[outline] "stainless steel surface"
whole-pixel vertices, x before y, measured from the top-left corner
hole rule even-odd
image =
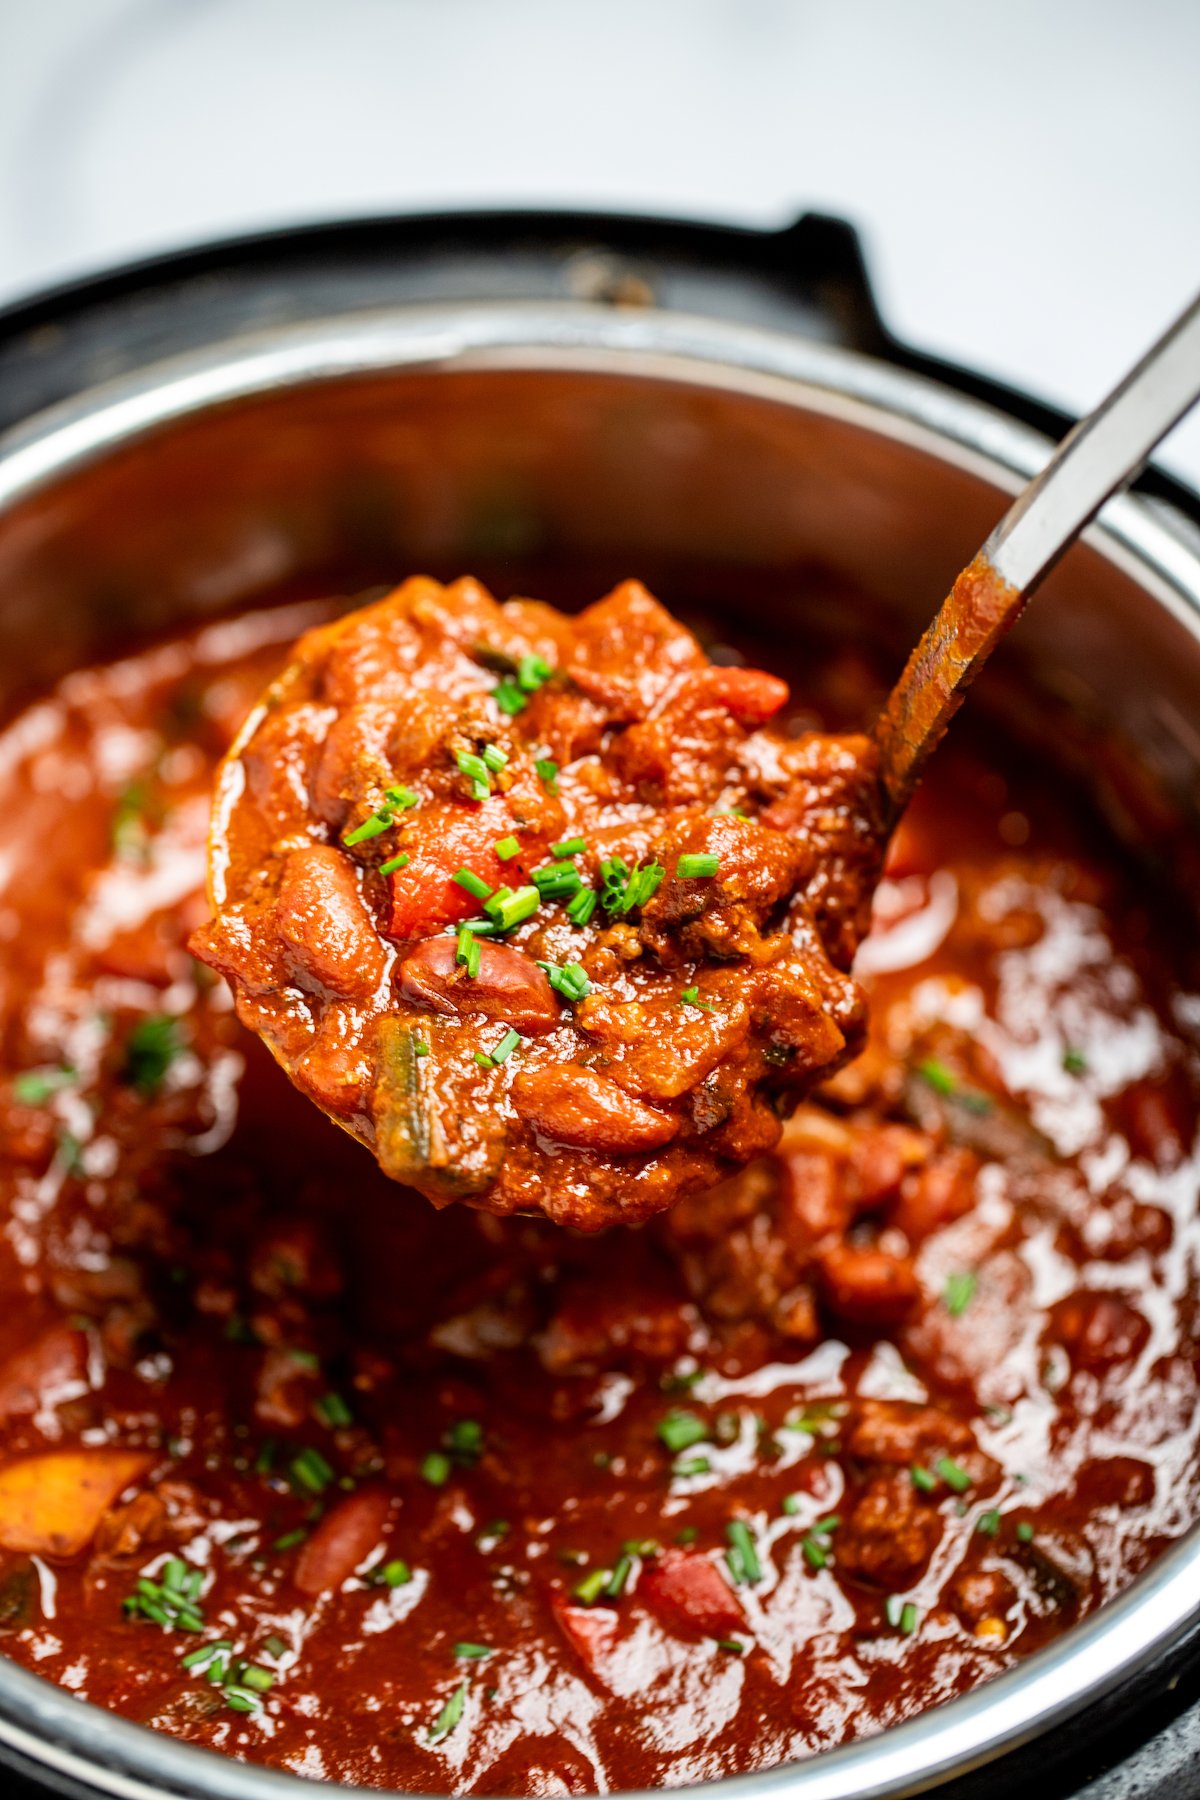
[[[1075,427],[991,534],[982,552],[1005,582],[1027,596],[1109,497],[1132,481],[1158,443],[1200,397],[1200,300],[1198,296],[1111,393]]]
[[[265,335],[161,366],[36,419],[0,443],[0,687],[6,704],[109,643],[185,618],[211,617],[253,591],[347,567],[357,576],[493,561],[515,588],[538,563],[647,575],[665,587],[702,576],[715,603],[766,592],[776,628],[795,629],[813,566],[875,598],[907,642],[1010,497],[1047,461],[1048,444],[973,403],[845,352],[700,320],[578,307],[484,306],[395,312]],[[984,685],[1020,667],[1023,689],[1068,700],[1105,738],[1132,743],[1200,838],[1200,551],[1169,522],[1129,497],[1113,503],[1050,578],[1054,591],[998,654]],[[723,1794],[810,1800],[913,1794],[1037,1735],[1118,1686],[1184,1635],[1200,1615],[1200,1533],[1192,1529],[1125,1593],[1054,1646],[975,1692],[875,1738],[806,1762],[722,1783]],[[0,1741],[109,1795],[218,1795],[224,1800],[303,1800],[312,1784],[202,1752],[97,1710],[0,1658]]]

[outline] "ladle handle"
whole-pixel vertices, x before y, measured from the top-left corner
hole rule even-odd
[[[962,572],[911,656],[875,728],[881,752],[881,777],[890,828],[911,797],[925,764],[1001,635],[1014,623],[1039,582],[1110,497],[1134,479],[1152,450],[1200,397],[1200,295],[1108,396],[1064,438],[1042,471],[1015,500],[972,563]]]

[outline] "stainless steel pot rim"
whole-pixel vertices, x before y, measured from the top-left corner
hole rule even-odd
[[[850,351],[759,329],[689,316],[544,302],[395,307],[256,333],[144,368],[42,413],[0,438],[0,518],[45,486],[145,436],[217,407],[305,385],[374,374],[492,369],[571,370],[720,388],[844,419],[958,463],[1009,493],[1019,488],[1050,454],[1046,439],[977,402]],[[1039,1735],[1143,1670],[1200,1620],[1200,1530],[1198,1526],[1177,1542],[1124,1593],[1058,1642],[972,1692],[875,1737],[803,1761],[721,1781],[722,1794],[777,1800],[888,1800],[936,1785]],[[300,1800],[312,1783],[179,1742],[84,1702],[0,1657],[0,1741],[35,1765],[124,1800],[151,1800],[165,1792],[224,1800]],[[1175,522],[1135,497],[1123,497],[1107,506],[1088,538],[1200,638],[1200,549]]]

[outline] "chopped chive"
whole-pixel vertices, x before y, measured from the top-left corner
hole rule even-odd
[[[564,899],[572,897],[580,891],[583,886],[582,878],[577,869],[569,862],[549,864],[531,872],[530,879],[543,899]]]
[[[16,1076],[13,1083],[13,1097],[22,1105],[35,1106],[43,1103],[62,1088],[71,1084],[78,1079],[77,1071],[68,1065],[60,1068],[45,1068],[27,1071]]]
[[[144,1097],[151,1097],[160,1089],[169,1069],[185,1048],[182,1023],[177,1016],[164,1013],[146,1014],[133,1028],[125,1043],[121,1079],[133,1087]]]
[[[788,1516],[795,1516],[801,1509],[801,1495],[794,1493],[789,1493],[782,1498],[781,1505],[781,1512]]]
[[[545,758],[535,760],[535,771],[550,795],[557,795],[558,785],[559,765],[552,759]]]
[[[924,1081],[938,1093],[948,1097],[957,1093],[958,1083],[953,1073],[939,1060],[929,1057],[918,1064],[916,1072]]]
[[[947,1457],[942,1457],[933,1465],[936,1473],[955,1493],[962,1494],[972,1486],[972,1477],[961,1465]]]
[[[591,1572],[575,1585],[572,1591],[574,1596],[589,1605],[595,1603],[605,1591],[611,1578],[611,1572],[606,1569],[598,1569]]]
[[[474,1060],[479,1067],[487,1068],[491,1068],[495,1066],[494,1060],[490,1054],[476,1050],[474,1053]]]
[[[762,1570],[754,1540],[745,1522],[738,1518],[729,1522],[726,1528],[726,1536],[730,1547],[727,1556],[727,1562],[735,1581],[753,1584],[762,1579]]]
[[[426,1455],[420,1466],[420,1473],[423,1480],[430,1485],[436,1487],[444,1486],[449,1479],[452,1469],[450,1458],[442,1451],[433,1451]]]
[[[992,1508],[980,1514],[976,1522],[975,1528],[978,1533],[987,1537],[993,1537],[999,1532],[1001,1517],[999,1509]]]
[[[718,1010],[711,1004],[700,999],[700,991],[698,986],[692,986],[683,990],[680,996],[681,1003],[710,1013],[714,1013]]]
[[[507,716],[514,717],[525,709],[528,704],[527,696],[511,678],[506,677],[500,681],[492,691],[492,697],[499,710]]]
[[[888,1596],[885,1605],[885,1616],[889,1625],[906,1635],[910,1635],[915,1631],[917,1623],[917,1609],[915,1603],[902,1601],[901,1596],[892,1594]]]
[[[333,1479],[334,1471],[322,1454],[314,1447],[307,1447],[292,1460],[289,1470],[294,1483],[313,1493],[321,1493]]]
[[[745,1654],[745,1645],[738,1639],[716,1639],[716,1648],[731,1654],[741,1655]]]
[[[495,1653],[492,1647],[469,1642],[462,1642],[454,1644],[452,1654],[456,1659],[465,1660],[482,1660]]]
[[[243,1668],[239,1685],[244,1686],[258,1692],[266,1692],[273,1686],[275,1677],[271,1672],[257,1665],[249,1664]]]
[[[801,1547],[805,1558],[814,1569],[820,1569],[825,1567],[829,1560],[828,1551],[819,1539],[810,1533],[801,1540]]]
[[[443,1435],[443,1445],[461,1462],[472,1463],[478,1458],[483,1446],[484,1433],[481,1424],[472,1418],[457,1419]]]
[[[411,861],[410,855],[406,853],[401,853],[380,864],[378,872],[382,876],[388,876],[406,867]]]
[[[491,1054],[491,1061],[495,1064],[502,1064],[522,1042],[521,1034],[511,1027],[504,1035]]]
[[[1089,1067],[1088,1060],[1081,1050],[1073,1048],[1066,1048],[1062,1056],[1062,1066],[1065,1072],[1077,1076],[1085,1074]]]
[[[212,1641],[200,1646],[180,1658],[180,1666],[189,1671],[206,1663],[215,1657],[228,1654],[233,1650],[232,1641],[223,1639]]]
[[[336,1393],[329,1393],[320,1398],[316,1403],[314,1409],[321,1422],[332,1428],[349,1426],[353,1421],[353,1416],[344,1399]]]
[[[711,878],[718,873],[720,861],[719,856],[712,853],[686,853],[679,856],[676,867],[676,876],[683,879],[700,879]]]
[[[509,835],[495,842],[493,847],[496,855],[503,861],[508,861],[520,854],[521,846],[519,840],[513,835]]]
[[[646,903],[657,890],[665,876],[665,869],[656,862],[630,869],[620,857],[606,859],[601,865],[601,874],[604,885],[602,903],[606,910],[624,915]]]
[[[355,829],[343,835],[342,842],[344,846],[351,847],[379,836],[391,827],[393,820],[390,809],[384,809],[373,814]]]
[[[584,838],[578,836],[560,840],[550,846],[551,854],[558,858],[571,857],[586,852],[587,844]]]
[[[520,688],[528,692],[534,692],[552,678],[553,670],[543,657],[533,652],[521,657],[517,667],[517,682]]]
[[[278,1635],[273,1634],[266,1639],[263,1647],[265,1652],[277,1660],[287,1654],[289,1645]]]
[[[508,1521],[502,1519],[493,1521],[486,1526],[478,1535],[475,1540],[476,1548],[482,1552],[486,1552],[496,1547],[509,1533],[511,1528]]]
[[[607,1597],[618,1598],[622,1595],[632,1569],[633,1557],[629,1554],[623,1554],[616,1564],[603,1590]]]
[[[426,1041],[419,1039],[413,1039],[413,1052],[419,1057],[430,1055],[430,1046]]]
[[[383,1586],[393,1589],[406,1585],[411,1581],[411,1569],[403,1559],[395,1558],[377,1565],[368,1572],[366,1578],[372,1585]]]
[[[506,931],[530,917],[538,910],[542,898],[535,886],[524,886],[510,893],[499,890],[485,905],[485,909],[499,930]]]
[[[675,1535],[675,1543],[683,1547],[687,1547],[694,1544],[698,1540],[699,1534],[698,1528],[691,1526],[684,1526]]]
[[[475,898],[482,901],[490,897],[493,890],[487,882],[467,868],[461,867],[452,875],[452,880]]]
[[[385,799],[394,810],[408,810],[416,806],[418,802],[418,795],[412,790],[403,786],[393,786],[385,789]]]
[[[468,752],[457,752],[455,758],[458,769],[471,782],[472,796],[476,801],[486,799],[491,791],[491,782],[488,764],[480,757]]]
[[[1016,1527],[1016,1536],[1019,1541],[1026,1544],[1032,1542],[1035,1534],[1033,1525],[1027,1521],[1020,1521]]]
[[[509,759],[508,754],[495,744],[490,743],[484,746],[482,753],[482,759],[488,770],[497,774],[507,766]]]
[[[934,1492],[937,1486],[937,1480],[934,1474],[927,1469],[919,1465],[913,1465],[910,1472],[912,1483],[920,1492],[928,1494]]]
[[[465,1678],[450,1696],[439,1712],[428,1732],[428,1741],[432,1744],[438,1743],[451,1733],[460,1722],[463,1714],[468,1685]]]
[[[456,963],[463,965],[468,979],[475,979],[479,972],[481,951],[470,926],[462,926],[457,933]]]
[[[284,1534],[274,1540],[273,1547],[279,1551],[286,1551],[296,1547],[305,1540],[308,1534],[306,1530],[298,1528]]]
[[[710,1434],[708,1426],[698,1415],[682,1409],[675,1409],[667,1414],[658,1424],[655,1433],[670,1453],[677,1454],[708,1438]]]
[[[977,1275],[971,1271],[957,1271],[950,1274],[946,1281],[943,1293],[943,1303],[947,1312],[953,1317],[960,1317],[970,1304],[977,1287]]]
[[[591,992],[591,983],[582,965],[574,964],[562,966],[540,961],[538,965],[546,974],[552,988],[569,1001],[576,1002],[583,999]]]
[[[577,926],[583,927],[590,921],[597,904],[597,895],[593,889],[585,888],[575,895],[570,901],[566,909],[568,918]]]
[[[672,1477],[678,1479],[686,1479],[707,1474],[711,1471],[711,1464],[709,1458],[701,1456],[675,1463],[672,1468]]]

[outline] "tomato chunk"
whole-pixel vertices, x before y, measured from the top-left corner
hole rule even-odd
[[[397,940],[425,937],[445,926],[478,914],[481,902],[452,879],[458,870],[466,867],[494,889],[504,885],[516,887],[525,880],[525,856],[536,859],[536,848],[523,846],[526,853],[506,862],[495,853],[496,842],[514,833],[514,821],[507,802],[498,796],[474,805],[464,805],[421,817],[420,826],[423,833],[415,842],[410,834],[404,838],[411,861],[389,877],[391,905],[387,935]]]
[[[666,1551],[651,1562],[642,1575],[640,1590],[652,1608],[669,1629],[724,1638],[746,1627],[746,1619],[740,1601],[714,1564],[699,1551]]]

